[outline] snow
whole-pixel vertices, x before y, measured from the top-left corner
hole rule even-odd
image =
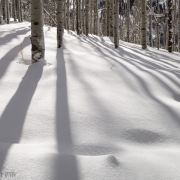
[[[0,25],[0,100],[0,161],[1,177],[8,172],[14,172],[15,174],[12,179],[23,180],[118,180],[164,180],[179,179],[180,175],[180,89],[180,53],[168,53],[164,50],[158,50],[150,48],[142,51],[139,45],[127,43],[121,41],[119,49],[115,50],[111,39],[106,37],[102,38],[92,35],[88,37],[78,36],[70,31],[64,33],[64,44],[62,49],[56,49],[56,29],[45,27],[45,43],[46,47],[45,58],[47,64],[40,62],[31,65],[30,25],[28,22]],[[20,50],[21,43],[23,48],[23,60]]]

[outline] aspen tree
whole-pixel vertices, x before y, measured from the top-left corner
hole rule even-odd
[[[119,0],[116,0],[115,7],[115,13],[114,28],[114,40],[115,48],[118,48],[119,46],[119,35],[118,31],[119,23]]]
[[[81,0],[76,0],[76,30],[78,35],[80,35],[80,21],[79,14],[80,16],[79,10],[80,12],[79,5],[79,1]]]
[[[152,47],[152,0],[149,0],[150,9],[149,20],[149,46]]]
[[[107,36],[107,0],[105,2],[105,7],[104,20],[104,36]]]
[[[160,44],[159,39],[159,18],[157,18],[156,27],[156,46],[159,51],[159,47],[160,46],[159,42]],[[159,14],[159,0],[157,0],[157,14]]]
[[[84,10],[85,4],[85,0],[82,0],[82,33],[85,34],[85,14]]]
[[[63,10],[62,12],[63,8],[63,0],[57,0],[57,18],[56,16],[57,22],[57,48],[58,48],[62,47],[63,41]]]
[[[111,3],[110,0],[106,0],[107,2],[107,36],[110,36],[110,7]]]
[[[179,0],[178,9],[178,52],[180,52],[180,0]]]
[[[97,0],[94,0],[94,34],[97,35],[98,35],[98,4]]]
[[[0,0],[0,16],[2,13],[2,0]]]
[[[21,22],[21,18],[20,7],[20,0],[17,1],[18,9],[18,22]]]
[[[69,27],[69,20],[70,14],[70,10],[69,7],[70,9],[69,4],[70,4],[69,0],[67,0],[67,30],[71,29]]]
[[[127,42],[130,42],[130,0],[127,0]]]
[[[88,36],[89,32],[89,0],[86,0],[86,36]]]
[[[144,3],[140,0],[136,0],[138,1],[137,4],[138,17],[137,17],[139,21],[141,18],[141,21],[138,22],[139,29],[138,30],[138,43],[142,45],[142,18],[143,18],[142,15],[142,3]],[[144,20],[145,22],[145,18],[144,16]]]
[[[79,34],[83,33],[82,32],[82,24],[81,19],[82,21],[81,14],[81,0],[77,0],[78,2],[78,14],[79,26],[78,24],[79,28]]]
[[[9,7],[9,0],[7,0],[6,4],[7,3],[6,9],[7,8],[6,12],[7,18],[7,24],[9,24],[10,20]]]
[[[146,0],[142,0],[141,5],[142,20],[141,29],[141,39],[142,49],[146,49],[147,48],[146,37]]]
[[[18,0],[20,1],[20,12],[21,22],[23,22],[23,18],[22,5],[22,0]]]
[[[168,0],[168,34],[169,38],[168,39],[168,51],[171,52],[172,52],[172,41],[173,43],[172,34],[172,0]]]
[[[1,1],[3,2],[3,19],[7,24],[7,1],[5,0]]]
[[[72,30],[75,31],[75,0],[73,0],[73,8],[72,21],[73,25],[72,23]]]
[[[10,14],[10,18],[13,17],[12,14],[12,1],[10,0],[9,3],[9,9],[10,13],[8,14]]]
[[[41,58],[44,58],[45,50],[44,35],[43,28],[44,22],[43,17],[44,19],[43,12],[43,0],[31,0],[31,34],[32,52],[32,63],[38,62]]]
[[[93,0],[90,0],[89,3],[89,7],[90,5],[89,9],[90,13],[90,17],[89,22],[90,20],[89,24],[90,22],[89,29],[89,33],[92,34],[93,34],[92,31],[92,20],[93,16],[92,18],[93,14],[93,9],[92,8]]]
[[[173,9],[174,13],[173,22],[173,49],[175,52],[176,48],[176,39],[175,41],[176,35],[176,12],[177,0],[174,0],[174,4]]]
[[[113,29],[114,23],[114,0],[110,0],[110,36],[113,37],[114,27]]]
[[[67,4],[66,0],[64,0],[64,10],[63,8],[64,12],[64,28],[67,29]]]
[[[0,0],[0,24],[1,24],[3,20],[2,17],[3,19],[2,8],[2,0]]]
[[[14,20],[16,23],[17,19],[16,8],[16,5],[15,0],[11,0],[13,1],[13,14]]]

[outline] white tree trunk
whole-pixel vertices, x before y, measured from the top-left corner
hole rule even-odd
[[[16,23],[17,19],[16,6],[15,0],[13,0],[13,14],[14,20]]]
[[[95,1],[94,4],[94,34],[97,35],[98,35],[98,0],[93,0]]]
[[[57,48],[58,48],[62,47],[63,41],[63,10],[62,12],[63,8],[63,0],[57,0]]]
[[[73,0],[73,7],[72,20],[72,24],[73,22],[72,27],[73,31],[75,31],[75,0]]]
[[[107,5],[107,36],[110,36],[110,8],[111,4],[110,0],[106,0],[107,2],[106,1]]]
[[[89,32],[89,0],[86,0],[86,36],[88,36]]]
[[[103,29],[104,33],[104,36],[107,36],[107,3],[109,2],[105,1],[105,6],[104,19],[104,31]]]
[[[176,35],[176,12],[177,0],[174,1],[174,4],[173,8],[174,6],[173,10],[174,14],[173,21],[173,49],[175,52],[176,48],[176,39],[175,41]]]
[[[67,0],[67,30],[71,29],[70,28],[69,20],[70,16],[70,10],[69,7],[70,9],[69,4],[70,4],[69,0]]]
[[[142,19],[142,20],[141,24],[142,22],[141,27],[141,39],[142,49],[146,49],[147,48],[146,35],[146,0],[142,0],[141,5]]]
[[[118,30],[119,24],[119,0],[116,0],[115,7],[115,13],[114,28],[114,40],[115,48],[118,48],[119,46],[119,34]]]
[[[31,34],[32,52],[32,63],[34,63],[38,61],[42,58],[44,58],[45,50],[44,35],[43,28],[44,22],[43,17],[44,19],[43,12],[43,0],[31,0]]]
[[[110,36],[113,37],[114,27],[114,0],[110,0]]]
[[[23,22],[23,18],[22,5],[22,0],[18,0],[20,1],[20,12],[21,22]]]
[[[7,7],[6,13],[7,11],[7,24],[9,24],[10,20],[9,7],[9,0],[7,0],[6,4],[7,3],[6,9]]]
[[[172,33],[173,29],[172,31],[172,0],[168,0],[168,28],[169,32],[168,47],[168,51],[171,52],[172,52],[172,47],[173,43],[171,42],[173,42]]]
[[[180,0],[179,0],[178,9],[178,52],[180,52]]]
[[[66,17],[67,19],[67,13],[66,0],[64,0],[63,6],[64,8],[63,7],[64,15],[64,28],[67,29],[67,22]]]
[[[130,42],[130,0],[127,0],[127,42]]]
[[[3,0],[3,19],[7,24],[7,1],[5,0]]]
[[[149,46],[152,47],[152,16],[153,15],[149,15]],[[150,11],[151,9],[150,14],[152,13],[152,0],[150,0],[150,4],[149,2],[150,6]]]
[[[20,4],[20,0],[16,1],[18,2],[18,22],[21,22],[21,13],[20,10],[21,12]]]
[[[90,23],[89,28],[89,33],[92,34],[93,34],[92,31],[92,17],[93,13],[92,10],[93,12],[92,7],[93,0],[89,0],[89,7],[90,5],[89,9],[90,17],[89,22],[90,20],[89,25]]]
[[[3,20],[3,16],[2,9],[3,8],[2,5],[2,0],[0,2],[0,24],[1,24]]]
[[[85,8],[84,10],[85,4],[85,0],[82,0],[82,33],[85,34]]]

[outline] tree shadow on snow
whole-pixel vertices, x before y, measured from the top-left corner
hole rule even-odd
[[[60,158],[56,161],[56,165],[54,168],[56,176],[57,174],[57,179],[68,180],[78,180],[78,173],[76,156],[72,154],[74,153],[73,147],[72,136],[72,135],[70,127],[69,106],[68,108],[68,95],[66,71],[64,56],[62,47],[61,49],[57,49],[57,56],[56,54],[57,60],[57,74],[56,95],[56,134],[58,146],[58,150],[60,154]]]
[[[0,79],[2,78],[11,62],[16,58],[19,53],[20,49],[20,46],[18,45],[14,47],[11,50],[1,58],[0,63]],[[30,43],[30,39],[29,37],[25,37],[22,43],[23,44],[23,48],[24,48],[30,45],[31,41]]]
[[[19,143],[21,138],[23,126],[25,121],[27,112],[32,99],[37,87],[38,83],[40,80],[43,72],[43,68],[44,64],[42,63],[35,63],[37,64],[30,65],[19,86],[17,90],[7,105],[0,119],[0,142],[5,142],[1,144],[4,144]],[[3,149],[5,150],[0,150],[0,170],[2,170],[3,164],[6,157],[9,149],[11,147],[9,144],[9,148]]]
[[[13,30],[15,31],[14,32],[10,31],[9,33],[11,34],[8,34],[3,37],[1,37],[0,44],[0,46],[2,46],[6,44],[7,43],[8,43],[14,39],[15,39],[19,36],[24,35],[31,30],[27,29],[17,28]]]
[[[147,96],[149,97],[161,106],[162,110],[163,108],[166,113],[167,111],[174,120],[180,127],[180,123],[179,116],[170,106],[166,104],[157,97],[152,93],[148,86],[148,82],[147,82],[137,73],[129,68],[129,64],[135,67],[141,71],[142,72],[146,73],[157,80],[160,84],[172,94],[172,100],[175,99],[173,100],[179,101],[179,94],[177,94],[174,90],[171,85],[170,85],[164,80],[158,76],[152,71],[154,71],[158,72],[160,74],[170,81],[177,87],[179,87],[180,73],[179,69],[177,71],[178,66],[179,62],[175,59],[172,58],[172,61],[168,61],[168,65],[167,63],[159,58],[165,59],[170,58],[168,56],[163,54],[163,53],[154,52],[154,53],[148,51],[146,52],[148,55],[152,60],[147,60],[145,59],[145,55],[143,50],[138,51],[135,49],[131,49],[128,47],[131,51],[131,53],[120,46],[116,51],[113,46],[109,46],[109,45],[103,42],[99,41],[99,44],[97,44],[97,41],[90,37],[84,37],[82,38],[75,35],[72,35],[77,37],[80,41],[88,44],[94,47],[94,51],[96,51],[102,55],[107,62],[111,62],[110,63],[112,67],[113,62],[116,62],[116,66],[119,66],[127,71],[135,78],[137,83],[140,84]],[[174,62],[178,63],[176,66],[170,64],[170,62]],[[171,75],[177,76],[177,80],[173,79]],[[152,58],[152,54],[155,54],[154,55],[153,59]],[[173,68],[177,68],[174,71]],[[177,57],[179,57],[178,54]],[[111,58],[114,57],[116,58]]]

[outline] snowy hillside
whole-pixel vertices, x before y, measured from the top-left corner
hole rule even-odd
[[[64,32],[64,46],[61,50],[56,48],[56,28],[49,30],[45,27],[46,55],[47,65],[41,62],[29,66],[31,57],[30,32],[30,24],[25,22],[20,24],[13,23],[9,25],[0,25],[0,111],[0,159],[1,179],[7,179],[6,172],[14,172],[12,179],[23,180],[176,180],[180,179],[180,58],[180,54],[170,54],[163,50],[159,51],[151,48],[144,51],[137,45],[120,42],[120,48],[115,50],[109,38],[105,38],[78,36],[72,32]],[[20,50],[20,43],[23,48],[23,58]]]

